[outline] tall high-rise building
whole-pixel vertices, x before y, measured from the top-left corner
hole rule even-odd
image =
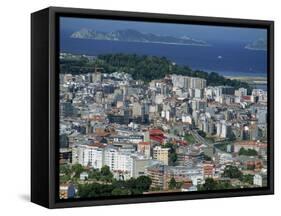
[[[126,173],[129,177],[133,177],[133,158],[131,153],[129,152],[123,152],[119,150],[116,148],[110,147],[106,147],[104,153],[104,164],[108,166],[112,172],[121,172]]]
[[[108,166],[110,169],[111,170],[116,170],[118,166],[117,164],[118,156],[118,149],[114,148],[106,148],[104,154],[104,164]]]
[[[129,124],[130,120],[130,110],[126,108],[125,110],[124,108],[124,124]]]
[[[234,95],[235,89],[233,87],[229,86],[219,86],[215,87],[215,93],[216,97],[219,97],[223,95]]]
[[[257,114],[256,114],[258,121],[259,124],[266,124],[267,122],[267,116],[268,118],[267,111],[267,107],[259,107],[257,110]]]
[[[227,123],[223,123],[222,126],[220,137],[225,138],[229,138],[232,132],[232,130],[231,125]]]
[[[175,87],[187,89],[204,89],[206,86],[206,80],[201,78],[193,77],[184,76],[178,75],[173,75],[171,76],[173,85]]]
[[[190,88],[199,89],[204,89],[206,86],[206,81],[205,79],[192,77],[191,79],[191,83]]]
[[[162,148],[161,146],[157,146],[153,148],[153,158],[156,160],[161,161],[164,165],[168,165],[169,157],[168,158],[169,154],[169,148]]]
[[[77,157],[73,161],[77,162],[82,165],[85,166],[89,166],[100,170],[104,163],[103,162],[103,153],[104,155],[103,148],[101,148],[96,146],[86,145],[81,145],[79,146],[78,146],[76,151],[74,152],[73,153],[73,157]]]
[[[191,102],[191,107],[193,111],[201,110],[205,111],[205,110],[207,106],[207,104],[205,100],[195,99],[194,98]]]
[[[133,176],[133,159],[130,153],[122,152],[118,152],[117,161],[116,165],[117,165],[114,170],[116,171],[120,171],[126,173],[131,177]]]
[[[157,164],[157,165],[152,166],[148,168],[147,169],[147,173],[150,178],[152,182],[151,186],[150,187],[152,188],[163,189],[164,184],[165,168],[165,167],[166,166]]]
[[[140,176],[146,175],[146,168],[148,167],[150,159],[138,157],[139,156],[132,156],[133,160],[133,173],[132,177],[137,178]]]

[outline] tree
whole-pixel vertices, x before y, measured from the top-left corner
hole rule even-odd
[[[111,172],[109,167],[105,165],[105,166],[102,167],[100,172],[101,174],[101,180],[105,180],[104,181],[108,182],[112,181],[113,177],[113,174]]]
[[[227,85],[232,86],[236,89],[242,87],[247,88],[249,93],[252,92],[252,88],[248,83],[237,80],[233,80],[225,78],[225,77],[214,72],[208,73],[204,71],[197,70],[193,71],[187,66],[176,65],[170,60],[164,57],[159,57],[153,56],[130,54],[119,53],[115,54],[98,55],[97,59],[89,59],[85,57],[70,57],[64,58],[60,60],[60,69],[61,73],[83,74],[91,72],[93,67],[102,67],[105,73],[112,73],[117,71],[121,71],[132,75],[133,79],[138,80],[142,80],[146,82],[157,79],[160,79],[171,73],[175,74],[202,78],[206,79],[208,87],[209,86]]]
[[[241,181],[244,183],[251,184],[252,186],[253,182],[253,178],[254,176],[250,174],[244,174],[246,175],[242,175],[240,178],[240,182]]]
[[[217,182],[212,178],[208,178],[205,180],[205,184],[204,182],[202,190],[215,190],[217,187]]]
[[[62,173],[66,175],[70,175],[71,173],[71,169],[69,165],[65,164],[66,165],[60,165],[60,173]]]
[[[89,179],[94,179],[98,181],[101,179],[101,172],[97,169],[93,169],[93,170],[89,172]]]
[[[111,171],[110,173],[110,169],[108,165],[107,167],[106,165],[102,167],[101,170],[101,175],[106,176],[110,175]]]
[[[212,158],[205,154],[203,154],[204,158],[204,161],[212,161]]]
[[[170,155],[171,166],[172,165],[176,165],[177,163],[178,157],[176,152],[172,152]]]
[[[61,183],[64,183],[71,180],[71,179],[70,175],[64,175],[60,176],[60,179],[59,179]]]
[[[169,183],[169,189],[173,189],[177,188],[177,183],[174,177],[172,177]]]
[[[164,146],[164,148],[168,148],[170,149],[169,152],[169,164],[173,166],[176,165],[177,165],[177,161],[178,157],[176,151],[176,145],[175,145],[171,143],[166,143]]]
[[[217,181],[212,178],[207,178],[205,181],[205,183],[201,185],[198,185],[197,187],[199,191],[212,190],[217,190],[230,189],[234,187],[227,181]]]
[[[258,155],[258,152],[254,149],[246,149],[243,147],[241,148],[240,149],[238,153],[239,155],[254,156]]]
[[[150,188],[152,182],[150,178],[147,176],[141,176],[136,179],[134,178],[130,178],[130,179],[125,181],[123,180],[113,180],[112,184],[114,188],[118,188],[122,190],[126,190],[130,191],[130,194],[142,194],[144,191],[148,191]],[[117,190],[116,194],[118,192]]]
[[[112,195],[116,196],[129,195],[131,194],[130,190],[126,189],[116,188],[112,190]]]
[[[144,191],[148,191],[152,182],[152,180],[147,176],[139,176],[135,181],[136,188],[141,191],[143,192]]]
[[[82,198],[93,197],[109,196],[113,195],[112,194],[113,189],[114,189],[112,185],[109,185],[94,183],[90,184],[79,184],[78,187],[78,196]]]
[[[227,165],[224,170],[224,171],[222,175],[223,177],[234,178],[241,178],[242,174],[242,173],[236,166],[228,165]]]
[[[76,178],[80,176],[80,175],[84,170],[83,166],[80,164],[76,164],[72,166],[72,171],[74,174],[74,175]]]

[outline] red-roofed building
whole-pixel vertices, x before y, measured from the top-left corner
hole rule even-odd
[[[259,170],[263,168],[263,165],[261,161],[259,160],[248,160],[250,161],[246,161],[242,164],[248,168],[246,169],[255,170]]]
[[[164,135],[164,132],[162,130],[158,129],[150,129],[149,131],[150,135],[160,135],[158,136]]]
[[[165,138],[164,133],[162,130],[158,129],[150,129],[149,131],[149,135],[151,140],[162,144],[163,143]]]
[[[242,96],[243,101],[248,102],[252,102],[252,100],[251,96],[245,95],[246,96]]]
[[[188,145],[188,142],[184,140],[177,140],[177,142],[176,140],[177,144],[181,145],[185,145],[183,146]]]

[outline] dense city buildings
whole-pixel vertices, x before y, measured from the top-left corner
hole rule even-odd
[[[60,73],[60,198],[83,197],[87,185],[95,183],[107,187],[130,181],[140,181],[145,182],[149,185],[144,189],[117,189],[112,194],[122,195],[145,193],[205,190],[206,181],[212,179],[226,188],[259,187],[266,185],[267,161],[267,90],[257,89],[235,88],[231,86],[208,86],[206,79],[195,77],[173,74],[173,71],[161,79],[144,82],[140,80],[134,80],[130,74],[122,72],[107,73],[106,69],[99,67],[92,67],[90,73],[73,74],[69,73]],[[61,59],[79,58],[78,56],[62,53]],[[83,56],[83,58],[95,58],[88,56]]]

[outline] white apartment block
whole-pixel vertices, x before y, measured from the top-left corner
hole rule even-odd
[[[111,170],[116,170],[117,166],[118,154],[118,150],[113,148],[106,148],[104,154],[104,164],[108,166],[110,169]]]
[[[101,168],[103,165],[103,149],[96,146],[85,145],[82,145],[78,146],[75,153],[76,153],[76,158],[77,158],[76,162],[84,166],[90,166],[96,169],[101,169]],[[75,158],[75,155],[74,156]]]
[[[175,87],[189,89],[204,89],[206,86],[206,80],[201,78],[193,77],[184,76],[180,75],[173,75],[171,76],[173,85]]]
[[[118,151],[118,149],[110,148],[106,148],[104,154],[104,165],[105,165],[109,166],[110,170],[114,172],[116,171],[127,172],[131,178],[133,175],[133,158],[132,158],[130,153],[122,152]]]
[[[73,149],[72,153],[73,157],[72,159],[74,164],[77,163],[81,164],[83,166],[88,166],[92,167],[96,169],[101,169],[103,165],[107,165],[113,173],[115,172],[119,172],[125,175],[129,178],[134,177],[139,169],[140,168],[136,168],[136,160],[142,160],[142,158],[130,152],[123,152],[115,148],[102,148],[95,146],[85,145],[81,145]]]
[[[267,175],[263,173],[259,173],[261,174],[255,174],[253,178],[253,184],[259,186],[259,187],[263,187],[267,186]]]

